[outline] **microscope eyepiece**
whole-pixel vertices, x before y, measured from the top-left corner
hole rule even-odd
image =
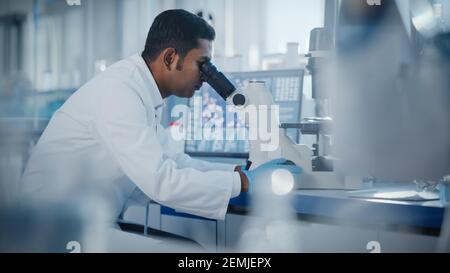
[[[247,98],[244,94],[237,92],[235,87],[225,76],[222,72],[218,71],[216,67],[209,61],[201,64],[200,66],[201,76],[201,80],[208,83],[225,101],[230,101],[233,105],[238,106],[245,106],[248,102]]]
[[[232,83],[225,77],[223,73],[219,72],[215,66],[209,61],[201,64],[200,68],[202,75],[202,80],[206,82],[225,100],[234,93],[236,89]]]

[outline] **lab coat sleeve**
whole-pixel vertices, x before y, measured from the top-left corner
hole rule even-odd
[[[171,136],[169,129],[165,129],[163,133],[163,141],[162,145],[164,146],[165,154],[168,157],[174,160],[180,168],[193,168],[197,170],[204,171],[220,170],[234,172],[236,165],[230,164],[219,163],[215,163],[197,159],[191,157],[185,153],[176,151],[171,148],[176,147],[175,142]]]
[[[195,159],[184,153],[176,153],[174,154],[165,155],[173,160],[174,160],[179,168],[192,168],[204,172],[217,170],[215,171],[223,170],[221,171],[234,172],[236,165],[209,162],[197,159]],[[238,175],[233,181],[233,187],[232,196],[235,197],[239,195],[241,190],[241,185],[240,176],[237,180]]]
[[[191,168],[179,168],[174,160],[169,158],[163,159],[163,149],[158,140],[153,110],[145,107],[140,96],[124,84],[111,82],[101,88],[109,88],[108,98],[99,98],[98,112],[92,126],[100,140],[105,146],[124,173],[147,195],[155,201],[178,211],[215,219],[224,219],[230,198],[234,197],[240,193],[240,178],[238,173],[227,171],[210,171],[204,172]],[[239,189],[234,188],[238,185],[239,180]]]
[[[218,170],[234,172],[236,165],[208,162],[203,160],[195,159],[184,153],[176,153],[178,154],[173,154],[169,157],[176,161],[179,166],[181,166],[193,168],[202,171]]]

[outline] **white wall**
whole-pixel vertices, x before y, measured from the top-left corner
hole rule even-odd
[[[33,4],[33,0],[1,0],[0,3],[0,16],[8,14],[20,12],[21,13],[25,13],[29,11],[31,11]]]
[[[194,12],[201,10],[209,11],[214,15],[216,32],[215,51],[216,58],[233,55],[242,55],[242,64],[240,70],[252,70],[261,69],[261,57],[267,54],[280,53],[286,53],[286,42],[298,42],[302,53],[307,52],[309,43],[309,34],[312,28],[323,26],[324,14],[324,0],[229,0],[225,1],[211,0],[179,0],[179,7]],[[231,13],[226,14],[229,9]]]
[[[258,70],[260,67],[260,56],[265,53],[265,45],[266,35],[265,28],[267,24],[265,20],[265,15],[266,1],[254,0],[247,0],[243,1],[235,1],[234,12],[234,29],[235,53],[243,55],[243,70]]]
[[[145,45],[147,34],[155,17],[163,10],[175,8],[176,4],[174,0],[123,0],[122,5],[122,49],[121,56],[126,57],[143,50]]]
[[[219,66],[226,70],[253,70],[261,68],[261,57],[269,53],[285,52],[286,42],[296,41],[301,44],[301,49],[306,49],[310,30],[323,24],[323,0],[167,0],[82,0],[80,7],[67,5],[64,0],[59,0],[52,2],[40,1],[41,7],[39,31],[35,33],[35,23],[33,19],[33,0],[0,0],[0,15],[21,12],[27,14],[28,18],[25,28],[24,64],[26,75],[42,90],[78,87],[96,74],[96,62],[103,59],[108,65],[143,49],[148,30],[156,15],[164,10],[174,8],[183,8],[193,12],[202,10],[213,15],[217,37],[215,43],[215,54]],[[241,58],[227,58],[240,54]]]
[[[229,64],[234,68],[241,70],[253,70],[259,68],[259,56],[264,50],[264,34],[263,30],[265,25],[264,18],[265,0],[229,0],[225,1],[211,0],[178,0],[178,7],[195,13],[200,10],[213,15],[214,19],[214,27],[216,31],[216,37],[214,53],[216,60],[221,67],[228,71],[224,57],[232,57],[235,55],[241,55],[242,61],[236,65]]]
[[[267,19],[266,42],[267,53],[272,53],[285,52],[287,42],[298,42],[300,53],[304,53],[308,52],[309,46],[309,37],[310,31],[314,28],[323,26],[324,22],[324,0],[267,0],[266,21]]]

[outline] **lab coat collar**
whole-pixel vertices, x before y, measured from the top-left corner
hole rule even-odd
[[[155,80],[152,74],[147,65],[142,57],[139,53],[136,53],[132,58],[134,59],[143,78],[146,87],[147,85],[148,87],[149,93],[154,109],[157,109],[161,107],[165,104],[165,100],[162,97],[159,90]]]

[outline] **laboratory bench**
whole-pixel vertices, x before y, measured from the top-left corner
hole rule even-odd
[[[439,200],[425,201],[406,201],[368,198],[359,196],[355,197],[351,192],[342,190],[295,190],[289,196],[285,196],[294,217],[289,221],[295,223],[301,246],[294,251],[315,252],[369,252],[374,250],[384,252],[434,252],[438,243],[441,226],[444,218],[445,207]],[[122,221],[131,222],[187,238],[195,241],[201,245],[208,251],[239,251],[239,240],[245,231],[256,228],[263,230],[268,223],[267,217],[252,212],[252,194],[243,194],[231,200],[225,220],[213,220],[178,212],[173,209],[151,202],[144,206],[137,204],[129,204],[123,214]],[[400,192],[413,189],[412,184],[381,184],[372,187],[381,192]]]

